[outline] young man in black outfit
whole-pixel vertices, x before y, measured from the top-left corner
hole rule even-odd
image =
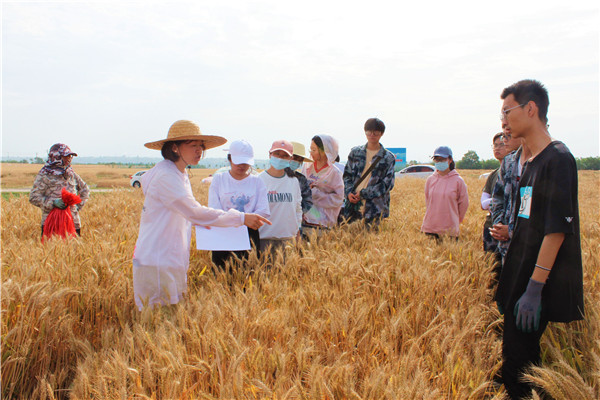
[[[583,290],[578,203],[578,187],[576,163],[568,148],[561,142],[552,140],[547,130],[548,93],[542,84],[534,80],[523,80],[505,88],[501,95],[503,102],[501,118],[509,126],[513,137],[521,137],[531,152],[531,156],[524,165],[514,208],[515,215],[515,227],[512,240],[505,259],[495,299],[504,316],[502,380],[509,395],[513,400],[531,396],[531,385],[522,380],[522,375],[530,364],[540,364],[540,339],[549,321],[566,322],[583,319]]]

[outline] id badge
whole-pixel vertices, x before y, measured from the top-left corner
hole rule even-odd
[[[521,199],[518,217],[529,219],[530,215],[532,196],[532,186],[528,186],[520,188],[520,197]]]

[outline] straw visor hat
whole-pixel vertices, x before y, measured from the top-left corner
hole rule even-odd
[[[172,124],[170,128],[166,139],[145,143],[145,147],[157,150],[161,150],[164,143],[171,141],[186,140],[198,140],[202,141],[205,150],[220,146],[226,143],[228,140],[220,136],[203,135],[200,130],[199,126],[193,122],[188,120],[179,120]]]

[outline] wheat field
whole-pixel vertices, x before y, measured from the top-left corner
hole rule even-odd
[[[79,165],[75,164],[73,168],[88,185],[91,188],[126,188],[131,187],[130,182],[130,176],[138,171],[148,169],[148,167],[141,166],[101,165],[89,165],[91,164]],[[43,165],[37,164],[1,163],[1,186],[3,189],[26,188],[30,189],[37,174]],[[191,180],[192,185],[201,183],[202,177],[203,179],[216,170],[212,169],[193,169]]]
[[[392,193],[391,216],[376,233],[355,225],[338,228],[288,251],[285,263],[280,260],[270,264],[252,257],[247,267],[237,267],[232,275],[212,272],[209,253],[192,249],[186,301],[178,305],[137,312],[133,299],[131,262],[144,197],[139,189],[120,189],[107,193],[93,193],[82,213],[82,237],[68,241],[53,240],[40,244],[40,210],[30,205],[26,196],[2,198],[2,344],[2,397],[6,399],[464,399],[503,399],[505,390],[490,383],[501,364],[501,318],[491,297],[491,258],[482,252],[480,239],[485,213],[478,207],[483,180],[476,179],[480,171],[461,171],[469,189],[470,205],[458,242],[435,243],[418,232],[425,209],[422,180],[398,180]],[[600,173],[580,171],[580,205],[586,320],[567,324],[550,324],[542,339],[543,367],[533,369],[527,377],[556,399],[596,399],[600,397]],[[194,185],[195,196],[206,205],[207,186]]]

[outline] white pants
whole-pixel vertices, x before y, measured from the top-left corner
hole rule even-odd
[[[133,259],[133,283],[135,303],[140,312],[145,305],[151,307],[155,304],[165,305],[166,304],[176,304],[183,299],[183,295],[187,290],[187,266],[176,266],[162,267],[143,265],[139,263],[136,259]]]

